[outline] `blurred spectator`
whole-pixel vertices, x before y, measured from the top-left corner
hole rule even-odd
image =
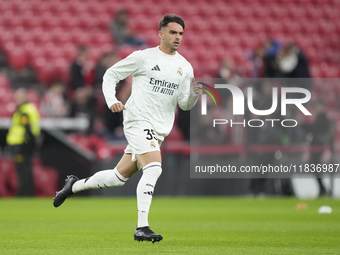
[[[292,43],[288,43],[285,47],[281,48],[277,55],[277,58],[279,69],[285,77],[294,78],[310,78],[311,76],[310,74],[308,61],[305,55],[301,50],[301,49],[294,44]]]
[[[78,88],[84,87],[89,85],[88,80],[90,79],[92,67],[92,63],[89,61],[88,56],[88,48],[85,46],[81,46],[78,48],[76,60],[71,64],[70,72],[71,78],[71,85],[74,91]]]
[[[281,77],[292,78],[305,78],[307,79],[300,79],[298,85],[310,91],[312,90],[312,84],[311,80],[307,78],[311,78],[308,61],[305,55],[298,46],[292,43],[288,43],[287,45],[281,48],[277,55],[277,62]]]
[[[99,60],[95,68],[94,82],[94,86],[97,91],[97,104],[99,104],[99,108],[103,110],[103,122],[105,127],[105,131],[101,133],[109,139],[116,139],[121,137],[123,138],[122,124],[123,122],[123,112],[116,113],[112,113],[110,109],[107,106],[103,96],[101,88],[102,86],[103,77],[107,69],[116,63],[119,59],[118,53],[116,51],[112,51],[103,54]],[[130,95],[131,91],[132,79],[129,77],[119,82],[116,87],[116,94],[120,101],[125,103]]]
[[[14,156],[19,182],[18,196],[34,196],[34,186],[32,166],[32,158],[36,145],[36,138],[40,133],[39,121],[40,117],[36,108],[33,104],[28,102],[27,94],[25,89],[18,89],[14,95],[14,101],[17,107],[17,109],[12,118],[12,123],[7,135],[7,142]]]
[[[255,49],[255,51],[250,53],[248,57],[248,58],[250,61],[252,66],[250,74],[250,78],[262,78],[264,75],[264,60],[263,62],[264,54],[264,48],[260,47],[262,48]]]
[[[99,88],[101,89],[103,78],[104,75],[107,69],[113,65],[119,60],[117,52],[113,51],[105,53],[100,57],[100,58],[98,62],[95,67],[94,74],[94,86],[95,88]]]
[[[225,82],[230,84],[234,84],[236,85],[240,79],[240,77],[238,74],[233,60],[229,58],[227,58],[222,60],[221,66],[219,71],[218,78],[222,78]]]
[[[311,145],[318,146],[317,151],[311,151],[310,156],[309,165],[314,164],[316,170],[317,164],[322,164],[321,159],[322,154],[325,152],[326,148],[321,146],[329,146],[329,141],[331,137],[331,122],[327,116],[326,111],[326,106],[323,100],[318,99],[315,103],[316,120],[310,125],[304,124],[303,126],[306,130],[308,132],[312,135]],[[318,173],[316,173],[317,179],[320,189],[319,195],[322,196],[327,194],[326,190]]]
[[[270,38],[266,38],[263,43],[263,49],[264,53],[263,57],[264,65],[265,68],[264,73],[265,77],[277,77],[278,75],[278,68],[276,60],[276,55],[279,50],[281,46],[280,43]]]
[[[3,52],[0,48],[0,72],[7,72],[8,67],[9,68],[7,56],[5,52]]]
[[[50,88],[44,95],[41,102],[41,110],[44,115],[44,116],[49,117],[55,118],[56,117],[64,117],[67,115],[68,111],[68,105],[64,97],[65,89],[65,85],[60,81],[55,81],[51,86]]]
[[[196,124],[200,127],[197,133],[194,133],[193,136],[194,137],[198,139],[199,144],[209,144],[213,145],[224,144],[226,141],[226,125],[218,125],[214,128],[212,124],[215,118],[216,119],[221,119],[221,116],[226,116],[226,114],[223,108],[224,107],[215,107],[215,106],[211,101],[207,101],[207,114],[201,116]],[[204,130],[204,132],[199,132],[200,130],[201,131]],[[200,109],[197,108],[198,112]]]
[[[270,115],[264,116],[258,116],[252,113],[249,114],[249,119],[262,119],[265,124],[261,127],[246,127],[246,134],[247,138],[246,143],[248,145],[254,144],[258,146],[263,144],[265,149],[267,145],[287,145],[291,144],[291,140],[286,129],[280,125],[275,125],[273,128],[270,123],[263,120],[268,119],[274,119],[281,120],[282,118],[280,111],[280,102],[279,100],[277,109]],[[273,83],[266,79],[260,86],[260,93],[254,100],[253,105],[256,110],[267,110],[271,108],[273,99],[272,98]],[[270,165],[274,166],[277,164],[277,160],[275,156],[275,151],[266,151],[260,152],[254,149],[247,154],[252,163],[257,166],[264,165]],[[252,178],[250,184],[251,192],[255,195],[263,195],[266,191],[266,186],[275,186],[275,180],[264,178]],[[289,179],[281,179],[281,190],[274,190],[281,195],[293,195]]]
[[[79,87],[81,88],[77,88],[74,94],[74,98],[71,103],[69,116],[72,117],[84,117],[88,119],[89,119],[90,123],[87,133],[92,133],[93,131],[93,122],[95,115],[95,103],[92,97],[91,98],[91,93],[89,89],[84,87]]]
[[[145,42],[141,39],[135,36],[131,31],[128,26],[128,12],[124,9],[120,10],[119,10],[110,26],[110,30],[114,40],[115,44],[120,46],[123,45],[141,46],[145,46]]]
[[[37,77],[36,70],[30,67],[25,67],[19,71],[12,69],[10,73],[11,81],[11,86],[13,89],[22,88],[32,88],[37,86],[38,82]]]
[[[105,108],[104,115],[104,123],[106,128],[109,132],[109,137],[113,138],[114,139],[124,139],[123,130],[123,113],[122,111],[118,113],[112,113],[112,112],[107,106],[105,102],[104,101],[105,106],[103,107]],[[119,82],[116,87],[116,94],[118,99],[123,103],[125,103],[128,99],[131,93],[132,79],[131,77],[126,78],[126,79]]]
[[[184,140],[189,141],[190,141],[190,111],[184,111],[178,107],[177,123],[176,123],[180,130],[184,138]]]

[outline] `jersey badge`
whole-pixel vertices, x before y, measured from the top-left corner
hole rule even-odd
[[[177,71],[177,74],[181,76],[183,75],[183,71],[181,67],[179,67]]]
[[[150,142],[150,147],[153,148],[157,147],[156,146],[155,142],[153,141]]]

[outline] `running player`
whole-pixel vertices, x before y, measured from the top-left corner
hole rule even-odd
[[[174,122],[175,112],[177,103],[182,110],[190,110],[196,103],[201,93],[201,84],[195,82],[192,66],[186,59],[177,52],[182,40],[185,27],[183,19],[175,14],[165,14],[159,23],[159,30],[160,46],[134,52],[108,69],[103,78],[103,92],[108,106],[113,113],[123,111],[124,117],[124,133],[128,144],[120,161],[114,169],[101,171],[88,178],[80,180],[75,176],[68,176],[64,187],[54,198],[53,206],[58,207],[69,197],[78,192],[83,190],[105,188],[124,185],[127,180],[140,169],[144,172],[137,186],[138,225],[133,238],[139,241],[159,241],[163,239],[161,235],[154,233],[149,227],[148,216],[155,185],[162,172],[160,146],[165,137],[170,133]],[[130,75],[133,75],[132,91],[128,100],[124,106],[115,96],[116,83]]]

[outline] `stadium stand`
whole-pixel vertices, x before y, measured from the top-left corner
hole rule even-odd
[[[130,14],[130,26],[134,33],[148,42],[149,46],[158,45],[157,24],[165,12],[175,13],[183,17],[187,27],[180,51],[193,65],[196,77],[216,77],[222,60],[226,57],[233,59],[236,65],[244,67],[246,76],[251,71],[247,54],[259,46],[265,37],[272,37],[282,42],[293,41],[306,53],[313,77],[337,78],[340,74],[340,2],[336,0],[275,0],[233,0],[229,1],[217,0],[208,1],[204,0],[168,0],[162,1],[150,0],[140,1],[136,0],[116,1],[69,0],[54,1],[32,0],[28,1],[14,0],[1,0],[0,31],[0,47],[7,55],[10,66],[18,72],[27,66],[34,67],[40,83],[48,85],[57,78],[68,84],[69,80],[69,67],[75,56],[77,47],[84,44],[89,47],[91,60],[96,62],[103,53],[113,48],[114,42],[108,28],[116,12],[124,7]],[[0,117],[10,117],[14,111],[9,80],[5,75],[0,75],[0,104],[1,110]],[[338,106],[337,97],[340,92],[339,86],[325,87],[320,84],[314,87],[316,92],[322,98],[326,98],[335,113]],[[119,52],[121,58],[125,57],[137,48],[131,47],[120,47]],[[40,103],[40,95],[33,89],[30,93],[30,98],[38,107]],[[181,140],[181,136],[175,128],[169,139]],[[98,158],[105,158],[107,153],[102,149],[102,153],[97,152]],[[337,137],[340,137],[340,119],[337,123]],[[102,143],[94,150],[99,151]]]
[[[108,28],[114,14],[121,8],[126,8],[130,14],[130,25],[134,33],[146,39],[151,47],[158,43],[157,32],[157,22],[165,12],[173,12],[183,16],[188,27],[181,51],[195,67],[196,76],[215,75],[221,59],[227,54],[239,64],[245,63],[246,59],[244,52],[257,46],[264,36],[270,36],[279,40],[293,40],[306,52],[311,65],[312,72],[314,77],[335,77],[339,76],[340,46],[339,36],[340,28],[340,23],[337,18],[340,13],[340,5],[338,1],[326,0],[306,1],[302,0],[298,1],[283,0],[277,1],[266,1],[265,5],[258,1],[227,1],[216,0],[212,2],[204,1],[181,1],[177,4],[172,1],[142,1],[128,0],[121,4],[110,1],[58,1],[57,4],[51,1],[36,0],[24,2],[17,0],[9,1],[3,0],[0,21],[1,46],[8,55],[10,64],[16,69],[20,69],[27,65],[33,65],[37,70],[40,80],[45,83],[62,74],[62,79],[67,82],[68,63],[74,57],[76,48],[80,44],[87,44],[91,50],[91,56],[93,60],[97,60],[101,53],[111,47],[113,43]],[[205,58],[209,58],[208,66],[200,64]]]

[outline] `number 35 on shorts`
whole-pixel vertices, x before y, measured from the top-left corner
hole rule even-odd
[[[153,129],[144,129],[144,132],[146,132],[146,139],[149,140],[156,140],[156,141],[158,140],[155,133]]]

